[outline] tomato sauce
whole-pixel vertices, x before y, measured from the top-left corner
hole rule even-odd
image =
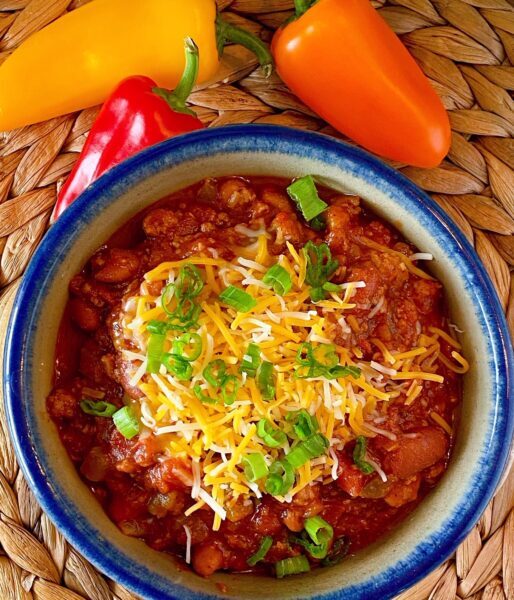
[[[271,572],[274,562],[304,552],[294,541],[307,517],[318,514],[331,524],[342,554],[357,552],[389,531],[418,505],[445,472],[454,438],[431,417],[434,412],[455,430],[460,395],[460,376],[443,364],[436,371],[444,376],[444,383],[423,381],[421,394],[409,405],[404,394],[391,401],[375,421],[377,436],[369,438],[368,453],[383,473],[364,474],[353,462],[354,441],[349,441],[338,454],[337,480],[305,487],[290,503],[281,503],[269,495],[234,505],[218,532],[212,530],[213,513],[207,506],[186,517],[183,512],[191,505],[191,474],[181,461],[163,454],[159,440],[150,431],[127,441],[108,418],[89,416],[80,409],[80,400],[94,394],[120,408],[125,394],[132,394],[113,345],[113,321],[124,296],[145,273],[165,260],[177,260],[214,247],[220,257],[233,259],[234,248],[249,242],[236,226],[254,228],[264,225],[272,237],[271,252],[281,254],[287,240],[299,249],[310,239],[328,244],[341,266],[337,276],[341,282],[363,280],[367,285],[357,290],[350,334],[341,330],[337,344],[358,346],[365,360],[384,361],[377,339],[389,349],[405,353],[415,348],[419,334],[432,326],[450,332],[442,285],[434,279],[420,278],[403,268],[398,254],[409,257],[417,252],[398,232],[363,206],[359,198],[324,189],[319,193],[328,204],[325,229],[318,232],[307,227],[284,191],[289,182],[276,178],[247,178],[207,179],[150,206],[115,233],[70,282],[70,298],[62,319],[56,350],[54,387],[47,401],[48,410],[58,428],[62,442],[82,478],[113,521],[127,535],[142,538],[152,548],[185,557],[186,526],[191,535],[192,567],[204,577],[217,570]],[[274,538],[265,560],[250,570],[246,560],[257,550],[264,535]],[[439,337],[439,351],[451,361],[452,346]],[[375,248],[363,242],[364,237],[375,242]],[[387,309],[372,311],[381,301]],[[376,244],[397,253],[378,250]]]

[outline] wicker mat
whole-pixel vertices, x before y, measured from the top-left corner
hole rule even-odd
[[[511,95],[514,85],[514,7],[505,0],[379,0],[372,3],[405,42],[443,100],[450,113],[454,139],[448,157],[439,168],[429,170],[393,165],[432,195],[472,242],[491,276],[514,332],[514,204],[514,103]],[[46,231],[57,188],[70,170],[98,110],[94,108],[0,135],[0,338],[1,342],[17,287],[28,261]],[[17,466],[0,401],[0,600],[134,599],[133,595],[100,574],[63,539],[35,501]],[[514,599],[514,469],[455,556],[431,573],[426,579],[398,597],[402,600]],[[228,47],[219,76],[194,93],[191,100],[203,121],[210,126],[252,122],[281,124],[339,135],[307,109],[275,76],[265,81],[248,51],[238,47]],[[88,0],[0,0],[0,64],[19,43],[66,11],[85,4]],[[243,26],[269,40],[273,30],[291,14],[292,0],[221,0],[219,4],[227,19]]]

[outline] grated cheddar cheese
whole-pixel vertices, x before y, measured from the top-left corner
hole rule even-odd
[[[194,480],[191,495],[196,502],[185,511],[186,516],[207,505],[214,513],[213,529],[218,530],[229,509],[239,497],[261,497],[265,490],[263,481],[251,482],[246,479],[242,459],[250,453],[260,453],[268,466],[290,448],[287,441],[280,448],[269,448],[257,434],[256,423],[267,418],[275,428],[282,429],[288,413],[303,408],[316,418],[321,432],[330,442],[329,453],[305,463],[297,472],[294,486],[280,501],[289,503],[298,492],[315,482],[326,483],[338,477],[337,451],[357,436],[394,435],[374,425],[370,416],[384,413],[390,401],[403,395],[408,406],[420,396],[425,381],[442,383],[444,379],[438,371],[439,360],[447,367],[459,373],[467,369],[467,362],[458,352],[460,345],[444,331],[434,328],[419,336],[417,347],[406,352],[393,352],[379,339],[371,339],[384,361],[364,361],[361,349],[335,345],[339,365],[360,369],[359,377],[347,374],[331,379],[319,376],[306,379],[294,377],[298,350],[303,342],[333,344],[338,330],[359,332],[360,326],[352,311],[356,305],[350,300],[366,282],[350,281],[342,285],[340,295],[332,292],[330,298],[313,305],[305,288],[306,256],[287,243],[287,253],[275,259],[291,276],[292,289],[282,298],[261,281],[271,262],[266,234],[261,234],[250,252],[230,262],[217,258],[196,256],[183,260],[163,263],[146,274],[138,292],[125,301],[121,321],[123,336],[131,350],[124,355],[131,369],[130,384],[138,387],[144,396],[139,402],[141,423],[159,437],[167,453],[184,457],[191,465]],[[202,339],[202,354],[192,362],[191,381],[182,381],[169,374],[162,365],[159,373],[146,373],[146,355],[150,333],[146,330],[149,320],[165,321],[167,317],[160,295],[151,296],[147,283],[160,283],[162,289],[177,278],[180,267],[188,263],[196,265],[202,276],[204,286],[198,299],[201,310],[194,332]],[[201,375],[206,366],[215,359],[223,359],[229,373],[240,376],[241,382],[234,404],[202,403],[192,390],[196,384],[207,395],[210,389]],[[250,343],[258,344],[261,358],[273,364],[276,394],[272,400],[265,401],[254,378],[239,375],[238,367]],[[217,299],[221,290],[230,285],[243,289],[257,301],[248,312],[239,312]],[[453,364],[441,354],[439,338],[452,347]],[[420,276],[420,271],[408,258],[400,255],[408,270]],[[436,412],[431,417],[448,432],[450,427]],[[179,333],[167,332],[165,352]],[[374,248],[380,245],[366,239],[366,244]]]

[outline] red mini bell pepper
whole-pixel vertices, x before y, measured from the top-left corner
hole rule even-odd
[[[338,130],[373,152],[400,162],[422,167],[433,167],[440,163],[450,147],[451,133],[448,116],[441,102],[425,76],[405,47],[367,0],[295,0],[296,15],[275,33],[272,44],[272,52],[278,73],[291,90],[311,108]]]
[[[186,66],[182,78],[173,92],[158,87],[152,79],[144,76],[133,76],[122,81],[115,89],[103,106],[92,128],[81,153],[69,177],[61,189],[51,217],[52,224],[72,202],[93,182],[109,169],[143,149],[176,135],[203,128],[202,124],[193,111],[186,106],[186,101],[196,81],[199,65],[198,47],[190,37],[185,39]]]

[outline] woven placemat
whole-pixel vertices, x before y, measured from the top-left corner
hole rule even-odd
[[[514,103],[511,95],[514,85],[514,7],[505,0],[380,0],[371,2],[405,42],[448,108],[454,135],[450,154],[440,167],[428,170],[393,165],[433,196],[472,242],[491,276],[514,333],[514,203]],[[5,327],[19,281],[29,260],[45,232],[58,187],[74,163],[98,110],[94,108],[0,135],[0,346],[5,336]],[[98,572],[63,539],[35,501],[17,466],[0,401],[0,600],[78,600],[130,600],[136,597]],[[514,468],[474,529],[453,557],[401,596],[400,600],[479,600],[514,600]],[[194,93],[191,100],[203,121],[210,126],[253,122],[282,124],[341,136],[308,109],[274,76],[265,81],[252,55],[241,47],[228,47],[219,76]],[[18,44],[67,10],[72,10],[90,0],[0,0],[0,64]],[[228,19],[270,40],[273,30],[291,14],[292,0],[222,0],[218,3]]]

